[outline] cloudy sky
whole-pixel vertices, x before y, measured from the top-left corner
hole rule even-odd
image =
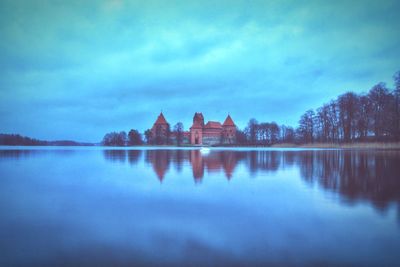
[[[142,131],[150,127],[161,110],[172,125],[181,120],[188,129],[195,111],[202,111],[206,120],[224,120],[228,111],[239,127],[244,127],[250,117],[254,117],[261,121],[271,121],[296,126],[300,115],[309,108],[315,108],[346,91],[364,92],[380,81],[393,87],[392,76],[400,67],[400,1],[265,1],[129,1],[117,0],[95,1],[32,1],[0,0],[0,132],[21,134],[41,139],[71,139],[81,141],[100,141],[106,132],[136,128]]]

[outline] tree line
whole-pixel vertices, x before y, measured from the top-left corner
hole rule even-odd
[[[47,141],[45,141],[34,139],[16,134],[0,134],[0,145],[6,145],[13,146],[17,145],[26,146],[42,146],[47,145]]]
[[[300,118],[298,128],[283,125],[279,126],[276,122],[265,123],[265,122],[260,123],[255,119],[250,119],[244,131],[238,131],[237,138],[238,144],[265,145],[269,145],[279,143],[311,143],[315,142],[328,143],[341,143],[369,141],[379,141],[383,142],[394,141],[400,141],[400,71],[393,76],[395,88],[389,89],[385,83],[378,83],[371,88],[368,93],[357,94],[353,92],[347,92],[324,104],[315,110],[307,110]]]
[[[107,133],[104,137],[102,141],[102,145],[107,146],[129,146],[142,145],[143,143],[142,136],[138,130],[137,130],[131,129],[127,135],[125,131]]]
[[[184,131],[184,127],[182,122],[179,122],[174,125],[172,132],[169,127],[163,130],[161,126],[156,126],[155,132],[154,136],[150,129],[146,130],[143,135],[136,129],[131,129],[127,135],[125,131],[117,132],[111,132],[106,134],[103,139],[101,143],[105,146],[136,146],[145,144],[152,145],[164,145],[162,144],[172,145],[171,141],[169,137],[174,134],[175,140],[175,144],[179,146],[183,143]]]
[[[279,143],[302,144],[318,142],[319,143],[341,143],[378,141],[383,142],[400,141],[400,70],[394,74],[394,88],[389,88],[386,84],[381,82],[375,85],[366,93],[359,94],[352,92],[347,92],[315,109],[308,110],[300,117],[297,128],[272,122],[258,122],[255,118],[250,119],[246,127],[242,130],[237,127],[236,140],[236,145],[271,145]],[[165,140],[165,133],[156,130],[155,137],[149,129],[144,132],[144,137],[136,130],[131,130],[128,135],[124,132],[113,132],[105,135],[102,144],[117,146],[151,144],[170,144],[170,139]],[[182,145],[184,129],[180,121],[174,126],[172,131],[168,128],[168,137],[173,133],[177,145]]]
[[[0,134],[0,145],[11,146],[90,146],[95,144],[89,143],[82,143],[69,140],[62,140],[50,141],[40,140],[24,136],[22,136],[18,134]]]
[[[400,71],[393,76],[395,88],[389,89],[386,84],[381,82],[375,85],[365,94],[357,94],[353,92],[348,92],[325,104],[315,110],[308,110],[301,116],[297,132],[299,140],[303,142],[343,142],[366,141],[400,141]]]

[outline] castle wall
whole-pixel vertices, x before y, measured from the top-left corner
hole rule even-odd
[[[236,143],[236,127],[230,126],[224,126],[224,128],[222,134],[222,144],[232,144]]]
[[[181,145],[190,144],[190,136],[186,135],[184,135],[182,139]],[[174,145],[177,145],[178,143],[177,138],[176,136],[172,134],[170,137],[170,143]]]
[[[203,130],[200,128],[190,129],[190,143],[193,145],[199,145],[203,144]]]
[[[213,145],[220,144],[221,142],[222,133],[222,129],[209,128],[205,128],[203,131],[203,144],[208,145]]]
[[[203,144],[206,145],[213,145],[220,144],[221,142],[221,136],[203,136]]]

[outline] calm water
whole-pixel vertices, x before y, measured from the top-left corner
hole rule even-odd
[[[32,149],[0,149],[0,266],[118,266],[174,264],[185,265],[295,265],[400,266],[400,151],[287,150],[212,150],[207,153],[199,150],[106,150],[99,148],[36,148]]]

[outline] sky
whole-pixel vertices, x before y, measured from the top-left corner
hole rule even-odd
[[[206,120],[223,121],[229,113],[239,128],[244,128],[251,117],[264,122],[275,121],[280,124],[296,126],[300,116],[308,109],[315,109],[346,91],[365,92],[379,82],[386,82],[389,87],[393,87],[393,74],[400,69],[400,1],[189,1],[131,1],[115,0],[93,1],[36,1],[0,0],[0,133],[16,133],[40,139],[100,142],[106,132],[136,129],[142,132],[150,128],[161,110],[172,127],[178,121],[183,122],[185,130],[190,128],[194,112],[202,112]]]

